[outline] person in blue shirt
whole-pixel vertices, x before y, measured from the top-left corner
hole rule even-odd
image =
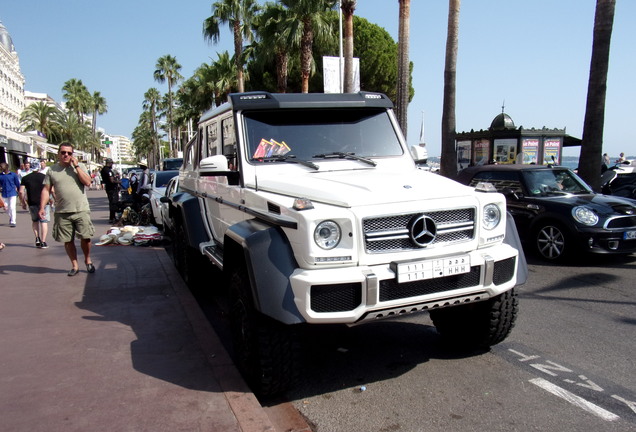
[[[9,171],[9,166],[5,161],[0,164],[0,186],[2,189],[2,196],[5,203],[5,209],[9,215],[9,221],[10,227],[16,227],[16,214],[17,198],[20,185],[20,181],[18,176],[16,173]]]

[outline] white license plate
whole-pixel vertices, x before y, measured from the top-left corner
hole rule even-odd
[[[626,240],[636,239],[636,231],[625,231],[623,235],[623,239]]]
[[[436,259],[397,263],[393,267],[397,277],[398,283],[409,282],[449,276],[459,274],[470,272],[470,259],[468,255],[460,255],[462,256],[449,257],[441,259]]]

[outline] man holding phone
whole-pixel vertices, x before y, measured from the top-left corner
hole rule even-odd
[[[84,255],[86,268],[88,273],[94,273],[95,269],[90,256],[91,238],[94,234],[94,229],[90,215],[90,209],[85,190],[91,183],[91,177],[84,164],[80,163],[73,154],[73,145],[65,143],[59,146],[57,163],[51,166],[46,174],[40,202],[40,218],[45,217],[45,204],[49,202],[51,191],[54,195],[56,204],[52,234],[55,240],[64,243],[66,252],[73,265],[67,276],[74,276],[79,273],[79,267],[75,242],[75,236],[79,237],[82,251]]]

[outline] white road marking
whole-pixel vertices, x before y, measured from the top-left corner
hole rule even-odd
[[[535,378],[530,380],[530,382],[578,407],[583,409],[607,421],[614,421],[620,418],[619,416],[596,405],[544,379],[540,378]]]
[[[575,371],[573,371],[550,360],[545,361],[550,364],[540,364],[538,363],[529,365],[543,372],[552,376],[558,376],[557,373],[551,372],[551,370],[555,370],[553,371],[571,373]]]
[[[612,395],[611,397],[622,402],[628,406],[635,414],[636,412],[636,402],[630,401],[623,398],[617,395]]]

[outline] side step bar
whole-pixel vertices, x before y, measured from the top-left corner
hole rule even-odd
[[[223,256],[222,249],[218,245],[213,242],[206,243],[201,243],[199,247],[202,254],[206,256],[213,264],[221,270],[223,269]]]

